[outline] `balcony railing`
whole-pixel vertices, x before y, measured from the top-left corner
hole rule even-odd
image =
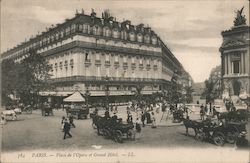
[[[135,69],[136,67],[136,63],[132,63],[131,66],[132,69]]]
[[[101,60],[95,60],[95,65],[101,65]]]
[[[109,63],[111,62],[106,60],[105,62],[105,66],[108,67],[112,64]]]
[[[85,66],[90,66],[91,64],[91,60],[90,59],[86,59],[84,63],[85,63]]]
[[[123,68],[128,68],[128,63],[126,62],[123,63]]]
[[[64,77],[58,78],[50,79],[47,81],[51,83],[68,82],[92,82],[96,81],[101,82],[107,82],[107,77],[88,76],[73,76],[71,77]],[[162,79],[146,78],[133,78],[115,77],[108,77],[108,81],[111,82],[162,82]]]
[[[142,69],[143,69],[143,64],[139,64],[139,68]]]
[[[150,64],[147,64],[146,67],[147,70],[151,69]]]

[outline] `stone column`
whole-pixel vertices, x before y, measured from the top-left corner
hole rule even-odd
[[[245,67],[244,69],[245,65],[244,61],[245,62],[244,56],[244,52],[241,52],[241,54],[240,58],[241,62],[240,61],[241,65],[241,74],[244,74],[245,73],[245,69],[244,71]]]
[[[227,60],[228,70],[228,74],[231,74],[232,72],[232,68],[230,56],[230,53],[228,53],[227,56]]]
[[[224,74],[227,75],[228,73],[228,67],[227,69],[228,65],[228,55],[226,54],[221,54],[225,56],[223,57],[222,57],[224,61],[224,67],[225,69]]]

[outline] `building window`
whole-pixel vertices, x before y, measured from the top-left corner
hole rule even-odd
[[[132,63],[135,63],[135,59],[136,58],[132,57]]]
[[[153,36],[152,40],[152,44],[156,45],[157,44],[157,40],[156,36]]]
[[[133,32],[129,34],[130,41],[135,41],[135,36]]]
[[[144,38],[145,43],[150,43],[150,37],[147,35],[145,35]]]
[[[127,57],[125,55],[123,58],[123,63],[127,63]]]
[[[67,27],[66,30],[66,35],[69,35],[70,33],[70,27]]]
[[[142,34],[139,33],[137,36],[137,38],[138,42],[142,42]]]
[[[109,55],[107,53],[105,56],[105,61],[109,61]]]
[[[101,75],[100,70],[100,66],[98,66],[97,69],[97,76],[100,77]]]
[[[100,60],[100,55],[98,54],[96,54],[96,60]]]
[[[85,53],[85,61],[86,61],[90,60],[89,53]]]
[[[118,56],[115,56],[114,60],[115,58],[115,62],[118,62]]]
[[[238,61],[233,61],[232,64],[232,71],[235,75],[236,74],[240,73],[240,61],[236,60]]]
[[[71,33],[74,33],[76,30],[76,25],[74,24],[72,24],[71,29]]]
[[[121,39],[127,40],[127,32],[126,31],[122,31],[121,34]]]
[[[119,31],[116,29],[114,29],[113,32],[113,37],[115,38],[119,38]]]
[[[108,76],[109,78],[110,74],[109,68],[106,68],[106,76]]]
[[[83,29],[83,25],[81,24],[79,24],[79,31],[82,31]]]
[[[90,25],[84,24],[83,27],[83,33],[87,33],[88,29],[88,26]]]

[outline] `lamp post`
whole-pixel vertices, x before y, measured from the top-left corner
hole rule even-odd
[[[90,95],[91,95],[89,91],[88,86],[84,95],[86,99],[86,106],[88,110],[89,99]]]
[[[109,85],[108,87],[109,79],[107,75],[105,78],[106,84],[106,88],[105,92],[106,102],[105,100],[106,109],[110,108],[109,107]]]

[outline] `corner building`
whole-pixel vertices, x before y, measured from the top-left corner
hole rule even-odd
[[[250,50],[250,39],[249,41],[250,35],[250,27],[246,23],[245,16],[241,15],[243,9],[242,7],[241,12],[239,10],[236,19],[235,17],[234,26],[230,29],[222,32],[223,42],[220,48],[221,56],[221,69],[223,89],[223,94],[227,94],[230,96],[239,97],[239,93],[240,94],[244,92],[250,95],[250,54],[249,56]]]
[[[128,20],[122,22],[118,22],[107,12],[102,13],[102,18],[98,18],[93,10],[91,15],[85,15],[83,10],[81,14],[77,12],[74,18],[68,19],[64,23],[53,26],[41,34],[2,54],[2,59],[6,59],[10,58],[19,61],[28,55],[29,49],[34,49],[46,58],[52,67],[51,78],[48,82],[56,87],[54,90],[49,90],[45,92],[41,92],[41,96],[50,96],[56,98],[62,98],[72,93],[77,90],[83,93],[89,89],[92,100],[106,96],[108,87],[108,93],[110,97],[116,100],[124,101],[124,96],[131,97],[133,91],[137,85],[142,85],[143,89],[142,94],[149,95],[155,92],[160,91],[169,84],[174,71],[182,69],[182,65],[179,62],[167,47],[150,27],[145,27],[142,23],[136,26],[131,24]]]

